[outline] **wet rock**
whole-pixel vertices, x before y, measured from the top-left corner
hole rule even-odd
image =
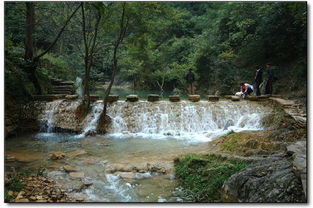
[[[119,175],[121,178],[126,180],[131,179],[135,179],[136,177],[136,173],[132,172],[115,172],[115,175]]]
[[[224,98],[227,99],[231,99],[233,95],[224,95]]]
[[[15,161],[16,159],[14,156],[10,155],[6,155],[6,160],[9,162]]]
[[[99,96],[97,95],[92,94],[88,97],[90,97],[90,101],[95,101],[99,100]],[[85,99],[87,99],[86,95],[84,98]]]
[[[219,101],[219,96],[212,95],[208,95],[208,101],[213,101],[214,102]]]
[[[180,96],[178,95],[171,95],[173,96],[169,96],[169,101],[174,102],[179,102],[180,100]]]
[[[129,95],[126,97],[126,101],[131,102],[135,102],[139,100],[138,95]]]
[[[115,95],[111,94],[107,97],[107,101],[111,103],[114,102],[118,101],[119,99],[119,95]]]
[[[188,100],[193,101],[191,102],[196,102],[200,101],[200,95],[188,95]]]
[[[26,163],[35,161],[41,159],[43,157],[43,153],[32,151],[27,151],[11,152],[11,151],[6,154],[7,158],[13,161],[13,157],[16,161],[23,162],[25,162]]]
[[[63,169],[67,172],[76,172],[77,171],[74,167],[70,166],[63,166]]]
[[[147,96],[147,100],[150,102],[160,101],[159,100],[159,95],[155,94],[150,94]]]
[[[66,154],[65,156],[65,153],[61,152],[54,152],[53,154],[52,152],[51,159],[53,160],[57,160],[65,158]]]
[[[221,192],[221,198],[223,202],[264,202],[269,203],[280,202],[284,203],[293,202],[307,202],[302,188],[301,182],[294,172],[292,164],[285,158],[273,159],[269,158],[253,163],[246,168],[236,173],[224,182]]]
[[[73,178],[77,179],[81,179],[85,177],[84,173],[82,172],[70,172],[69,175]]]

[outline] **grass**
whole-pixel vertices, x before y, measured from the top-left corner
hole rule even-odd
[[[176,175],[179,180],[181,184],[187,191],[194,202],[218,202],[220,197],[220,190],[225,180],[226,180],[232,175],[242,169],[246,167],[248,163],[233,159],[227,159],[221,156],[215,155],[200,156],[198,155],[189,154],[181,158],[175,158],[175,167]]]

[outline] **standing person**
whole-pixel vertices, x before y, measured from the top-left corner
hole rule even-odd
[[[193,73],[191,68],[190,67],[189,71],[186,76],[186,80],[188,85],[187,88],[188,93],[192,95],[194,94],[194,88],[193,83],[195,80],[195,78],[194,73]]]
[[[243,95],[243,99],[244,98],[249,95],[253,92],[253,86],[247,83],[240,83],[241,91],[243,93],[242,97]]]
[[[262,72],[261,68],[257,66],[256,69],[255,81],[256,87],[256,96],[260,96],[261,95],[260,90],[260,88],[259,87],[263,80],[262,77]]]
[[[265,90],[265,94],[272,94],[273,90],[273,82],[274,78],[273,73],[273,68],[270,66],[272,65],[268,63],[266,64],[267,78]]]

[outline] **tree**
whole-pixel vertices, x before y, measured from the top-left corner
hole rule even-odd
[[[36,75],[36,70],[38,66],[40,58],[50,51],[59,39],[68,24],[73,16],[77,12],[81,5],[78,6],[73,12],[67,20],[64,25],[60,30],[54,40],[44,51],[39,54],[35,56],[34,57],[33,38],[33,34],[35,26],[35,14],[34,3],[32,2],[26,2],[26,30],[25,51],[25,62],[26,60],[25,69],[26,71],[29,75],[30,79],[33,83],[36,89],[37,94],[42,94],[42,90],[38,79]]]

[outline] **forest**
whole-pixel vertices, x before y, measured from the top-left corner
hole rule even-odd
[[[45,94],[49,92],[51,77],[75,81],[77,76],[84,79],[84,94],[92,93],[97,86],[109,81],[114,73],[115,85],[129,85],[135,90],[174,91],[185,92],[186,84],[185,75],[191,67],[196,75],[196,88],[198,93],[213,94],[232,94],[238,90],[240,81],[253,84],[256,66],[263,68],[266,63],[272,63],[278,80],[275,84],[274,94],[285,94],[289,96],[306,97],[307,51],[307,4],[302,2],[187,2],[105,2],[101,3],[57,2],[5,2],[5,95],[19,102],[25,102],[35,94]]]
[[[307,2],[236,1],[232,2],[204,1],[165,2],[99,1],[94,2],[62,1],[27,1],[23,2],[5,1],[4,6],[4,89],[5,101],[4,124],[4,203],[110,202],[231,203],[308,203],[307,163],[307,76],[308,72],[307,45],[307,27],[308,7]]]

